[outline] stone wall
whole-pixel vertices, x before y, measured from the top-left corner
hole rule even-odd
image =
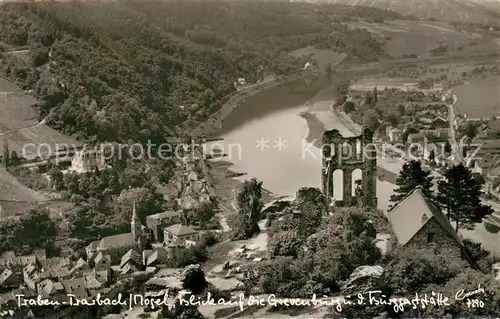
[[[450,250],[453,254],[453,257],[458,257],[459,259],[462,255],[462,247],[449,233],[444,230],[434,217],[421,228],[413,238],[411,238],[405,246],[416,246],[420,248],[427,246],[435,245],[441,248]]]

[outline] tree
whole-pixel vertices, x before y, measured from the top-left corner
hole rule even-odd
[[[358,209],[341,210],[330,218],[323,228],[307,241],[306,259],[312,258],[316,267],[318,267],[320,272],[324,272],[324,285],[331,286],[334,280],[336,282],[347,279],[354,269],[363,265],[373,265],[377,263],[381,257],[381,253],[374,241],[376,234],[371,223],[370,223],[366,212]]]
[[[297,257],[299,253],[303,243],[302,239],[298,235],[297,231],[291,230],[280,232],[273,235],[268,242],[269,250],[271,257],[284,256]]]
[[[491,262],[488,258],[490,255],[489,251],[483,249],[481,244],[475,242],[468,239],[463,239],[463,243],[470,255],[473,261],[477,263],[480,268],[484,271],[488,272],[491,268]]]
[[[184,250],[182,250],[178,258],[174,258],[173,262],[174,266],[179,267],[184,267],[190,265],[198,264],[204,262],[208,260],[208,253],[205,247],[204,247],[199,244],[198,245],[192,246]]]
[[[8,139],[5,139],[4,142],[3,146],[2,163],[4,167],[9,167],[10,163],[10,152],[8,143]]]
[[[21,220],[20,227],[16,229],[14,233],[15,243],[19,248],[27,247],[29,251],[38,248],[52,248],[57,235],[57,228],[55,223],[51,219],[47,211],[41,210],[31,210],[27,216]]]
[[[327,203],[326,198],[322,192],[317,188],[313,188],[302,187],[299,190],[293,204],[297,207],[300,212],[297,218],[298,218],[297,228],[298,234],[303,239],[305,239],[312,234],[316,232],[321,223],[323,218],[327,213]]]
[[[386,117],[386,122],[390,124],[392,127],[396,127],[399,123],[398,117],[393,113],[389,113]]]
[[[430,285],[435,284],[443,284],[461,272],[467,266],[466,262],[458,258],[450,258],[451,252],[444,248],[435,249],[408,247],[404,247],[396,251],[391,261],[387,266],[381,279],[383,283],[384,281],[395,296],[401,295],[405,296],[422,291]]]
[[[419,310],[419,317],[430,318],[497,318],[500,314],[500,283],[494,279],[490,273],[485,274],[471,269],[464,269],[443,285],[434,284],[424,291],[428,293],[440,291],[445,296],[454,296],[449,299],[450,305],[446,307],[442,307],[435,305],[430,305],[427,307]],[[477,291],[480,286],[483,290],[476,294],[468,297],[463,293]],[[473,306],[473,301],[479,301],[483,304],[479,306]]]
[[[53,187],[58,191],[60,191],[64,189],[64,175],[61,170],[56,167],[55,167],[51,169],[48,174],[49,174]]]
[[[418,133],[418,131],[417,129],[413,127],[410,127],[406,129],[403,134],[402,137],[403,142],[407,142],[409,135],[413,134]]]
[[[132,188],[123,190],[115,200],[114,205],[116,215],[124,219],[123,222],[128,224],[130,222],[130,218],[132,214],[133,203],[135,202],[137,213],[142,222],[144,224],[146,216],[161,212],[162,208],[162,198],[158,193],[154,192],[147,188]]]
[[[204,202],[199,205],[196,209],[189,211],[187,218],[188,220],[188,224],[195,222],[199,224],[202,228],[206,228],[212,221],[215,215],[216,211],[216,205],[212,202]]]
[[[373,106],[376,106],[378,102],[378,94],[377,87],[374,87],[373,92]]]
[[[374,105],[374,101],[373,96],[370,92],[366,92],[365,97],[364,103],[366,106],[371,107]]]
[[[341,82],[337,84],[335,88],[335,92],[336,104],[339,105],[343,105],[347,100],[347,96],[350,85],[350,84],[349,80],[342,80]]]
[[[469,144],[475,138],[479,132],[480,123],[471,122],[467,122],[467,124],[463,127],[461,128],[461,132],[467,139]]]
[[[481,204],[481,196],[483,195],[482,184],[472,176],[471,170],[462,164],[450,167],[444,174],[445,179],[438,182],[438,190],[437,201],[442,208],[447,211],[448,220],[455,222],[456,232],[460,228],[469,229],[473,229],[475,223],[480,223],[484,217],[493,213],[492,207]]]
[[[10,165],[13,166],[17,166],[21,164],[21,159],[15,150],[14,149],[11,153],[10,158]]]
[[[343,104],[343,111],[347,114],[351,113],[351,112],[355,111],[356,107],[353,101],[348,101]]]
[[[249,238],[258,232],[259,232],[259,228],[258,223],[260,219],[260,215],[263,205],[261,198],[262,196],[262,182],[254,178],[249,181],[245,181],[242,188],[237,197],[237,201],[239,209],[237,225],[233,235],[234,238],[243,239]]]
[[[447,154],[451,154],[452,150],[451,143],[450,145],[449,141],[446,141],[444,147],[444,153]]]
[[[399,116],[404,116],[406,112],[405,109],[405,107],[401,104],[399,104],[397,109],[398,111]]]
[[[432,149],[429,153],[429,160],[431,163],[435,163],[435,151],[433,150]]]
[[[194,264],[195,265],[190,265],[186,267],[183,271],[182,276],[182,283],[183,289],[189,290],[194,294],[199,294],[203,292],[207,286],[207,282],[205,278],[205,274],[203,270],[200,265]]]
[[[302,187],[297,191],[297,195],[295,201],[294,199],[294,204],[300,208],[298,209],[302,209],[306,204],[310,203],[318,206],[323,209],[327,209],[327,203],[326,198],[322,192],[318,188],[308,187]]]
[[[370,109],[364,114],[363,121],[364,125],[374,132],[376,131],[379,126],[379,117],[378,113],[374,110]]]
[[[404,164],[402,169],[396,181],[397,188],[394,190],[395,194],[391,195],[390,200],[393,203],[397,204],[402,200],[412,191],[418,186],[422,186],[422,191],[427,197],[432,198],[433,196],[432,190],[433,184],[433,178],[430,174],[430,172],[425,172],[422,168],[421,162],[414,160]]]

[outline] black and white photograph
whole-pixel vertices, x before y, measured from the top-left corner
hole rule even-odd
[[[0,319],[313,319],[500,318],[500,0],[0,0]]]

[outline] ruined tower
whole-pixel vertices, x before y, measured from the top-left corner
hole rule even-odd
[[[371,207],[376,207],[377,203],[376,192],[376,149],[373,143],[373,133],[367,128],[363,128],[356,124],[344,112],[339,112],[333,113],[329,110],[330,114],[324,114],[327,118],[322,120],[323,124],[332,123],[329,125],[325,125],[325,132],[323,133],[322,150],[322,189],[329,203],[333,201],[335,206],[352,206],[361,205]],[[335,178],[336,183],[342,183],[342,194],[336,194],[334,190],[334,171],[341,171],[342,178]],[[355,172],[361,177],[354,180],[353,176]],[[361,191],[356,193],[355,188],[361,186]],[[360,179],[360,183],[355,183]],[[357,195],[362,196],[359,199]]]

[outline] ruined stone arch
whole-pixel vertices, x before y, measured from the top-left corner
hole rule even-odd
[[[353,206],[360,203],[366,206],[376,206],[376,150],[367,146],[373,145],[373,135],[369,129],[360,127],[352,121],[345,126],[350,130],[343,130],[344,137],[336,128],[323,133],[322,172],[322,185],[323,191],[329,202],[334,200],[336,206]],[[363,190],[362,199],[356,198],[356,181],[361,179],[361,186]],[[334,179],[333,173],[340,170],[343,174],[337,173]],[[350,150],[345,152],[346,147]],[[341,188],[338,184],[342,184]],[[338,194],[340,191],[342,195]]]

